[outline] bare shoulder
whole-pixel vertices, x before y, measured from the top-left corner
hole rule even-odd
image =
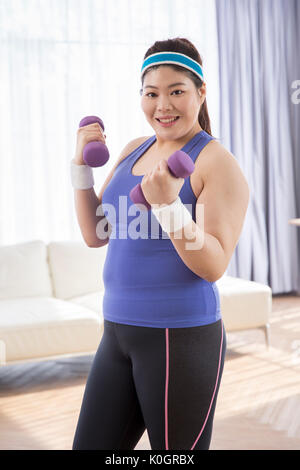
[[[204,148],[201,153],[202,155],[200,160],[199,158],[199,169],[201,173],[204,183],[218,175],[227,176],[231,173],[231,174],[235,174],[236,177],[240,176],[241,180],[243,180],[247,185],[246,179],[238,162],[235,156],[228,150],[217,140],[211,140]]]

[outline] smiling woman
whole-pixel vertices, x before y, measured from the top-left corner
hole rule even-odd
[[[105,291],[103,301],[104,333],[89,376],[74,441],[74,449],[133,449],[146,427],[152,449],[180,450],[209,449],[215,409],[222,373],[226,348],[226,336],[222,319],[219,294],[215,282],[224,272],[239,235],[247,202],[247,188],[241,174],[233,161],[211,134],[210,123],[206,103],[206,91],[200,55],[188,39],[176,38],[165,41],[157,41],[145,54],[141,72],[142,87],[141,104],[145,117],[155,132],[155,136],[144,139],[117,166],[102,195],[102,207],[109,205],[114,208],[114,218],[108,213],[106,217],[116,236],[110,238],[103,273]],[[140,237],[130,237],[131,214],[138,208],[129,201],[129,193],[138,181],[151,210],[142,215],[140,222],[147,221],[147,230],[141,228]],[[176,178],[169,170],[166,161],[175,150],[183,150],[192,160],[196,168],[191,178]],[[159,221],[161,231],[152,236],[152,223],[156,216],[156,208],[167,213],[185,211],[186,217],[179,217],[173,232],[170,225]],[[202,224],[201,211],[196,204],[208,206],[204,218],[209,230]],[[131,171],[139,159],[145,174],[135,174]]]
[[[183,144],[191,138],[198,132],[202,130],[199,121],[199,116],[200,110],[205,100],[205,84],[203,83],[198,90],[190,77],[185,75],[187,71],[181,71],[174,65],[165,65],[155,66],[145,72],[144,85],[141,100],[141,106],[147,120],[158,136],[156,145],[157,149],[172,145],[175,141]],[[172,132],[161,132],[161,128],[172,128]],[[178,80],[174,85],[174,78]]]
[[[174,40],[158,41],[147,51],[144,57],[145,62],[148,61],[142,72],[142,87],[140,91],[142,99],[141,105],[149,124],[153,127],[153,112],[151,120],[151,112],[155,107],[159,114],[154,119],[166,118],[178,116],[186,119],[185,125],[181,130],[182,134],[185,127],[194,126],[194,130],[204,130],[211,136],[211,129],[206,100],[206,85],[204,81],[202,69],[202,59],[199,53],[192,43],[187,38],[176,38],[177,44],[174,49]],[[172,54],[174,51],[183,52],[182,65],[176,64],[170,56],[166,64],[158,63],[153,62],[153,57],[157,54],[167,50]],[[168,96],[170,96],[170,102],[165,104],[173,110],[174,105],[174,112],[162,113],[159,108],[163,105]],[[181,113],[174,113],[179,105]],[[187,63],[188,59],[183,56],[186,55],[190,58],[190,63]],[[155,92],[147,93],[151,89],[155,90]],[[195,68],[199,72],[195,75]],[[174,90],[175,87],[179,87],[179,89]]]

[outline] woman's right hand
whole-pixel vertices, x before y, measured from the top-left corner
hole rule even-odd
[[[82,165],[86,164],[83,158],[83,150],[86,144],[93,141],[99,141],[105,143],[106,136],[103,132],[102,128],[98,122],[81,127],[79,127],[77,131],[77,137],[75,154],[74,161],[76,164],[80,164]]]

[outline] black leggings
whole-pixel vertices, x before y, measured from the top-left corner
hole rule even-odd
[[[127,450],[134,449],[146,428],[152,450],[193,450],[208,449],[210,445],[217,396],[223,369],[226,346],[226,336],[222,320],[202,326],[179,328],[158,328],[127,325],[104,320],[104,332],[88,377],[73,444],[73,450]]]

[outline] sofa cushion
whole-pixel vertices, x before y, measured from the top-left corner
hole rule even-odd
[[[87,353],[93,353],[97,349],[103,328],[103,320],[101,314],[79,304],[49,297],[39,298],[28,298],[4,300],[0,302],[0,341],[5,348],[6,362],[66,354]]]
[[[85,294],[103,290],[102,272],[106,254],[106,246],[98,248],[90,248],[82,242],[71,241],[51,242],[48,246],[48,254],[49,264],[53,285],[54,296],[61,299],[69,299],[80,296]]]
[[[47,245],[42,241],[37,240],[28,242],[4,246],[0,246],[0,300],[4,299],[30,297],[38,297],[53,296],[51,282],[47,260]]]
[[[267,324],[269,320],[269,316],[272,306],[272,292],[269,286],[252,281],[246,280],[225,275],[216,282],[219,291],[221,310],[225,328],[229,331],[240,330],[250,328],[256,328]]]
[[[70,298],[70,302],[75,303],[84,307],[91,309],[92,311],[99,312],[102,317],[103,300],[104,292],[105,291],[101,291],[93,293],[77,297]]]

